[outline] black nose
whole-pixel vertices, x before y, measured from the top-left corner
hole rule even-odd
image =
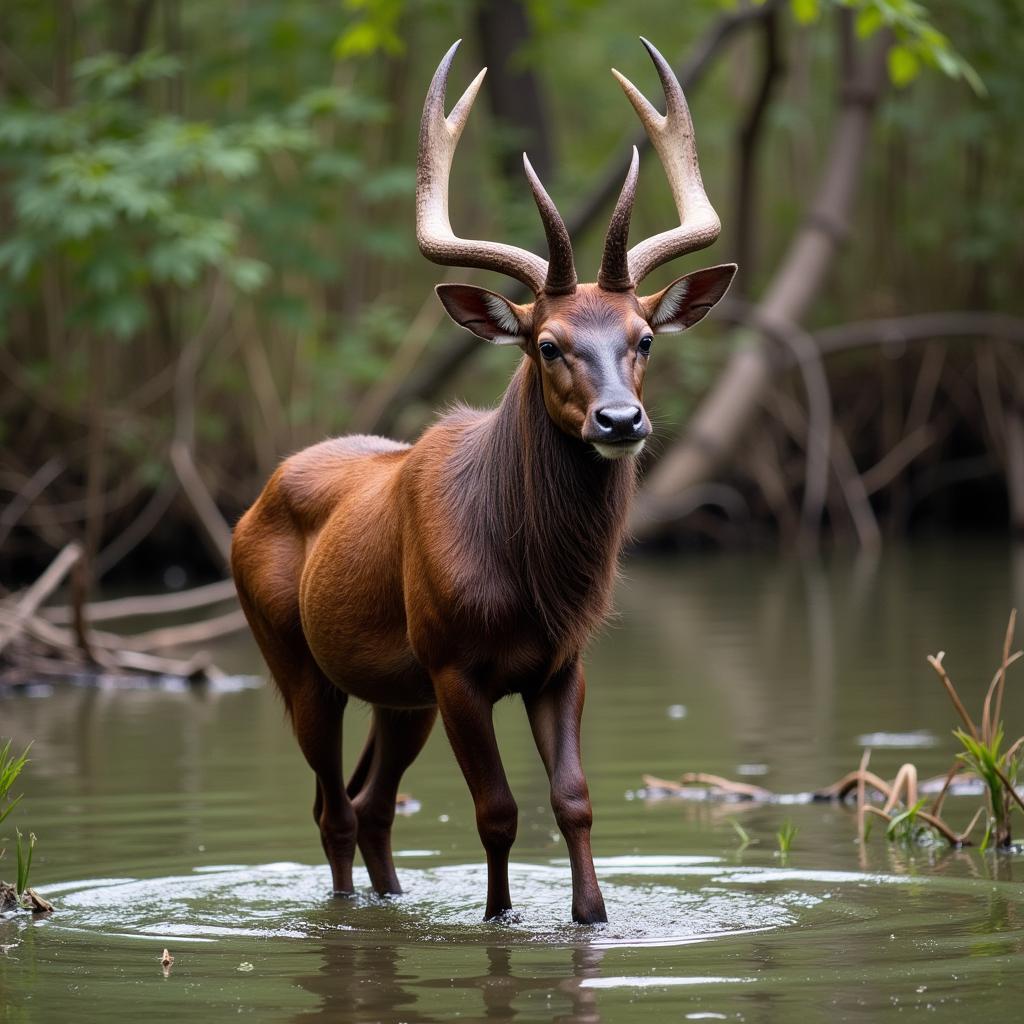
[[[594,412],[593,417],[597,440],[639,440],[647,436],[649,430],[645,429],[643,411],[638,405],[621,405],[619,406],[607,406]]]

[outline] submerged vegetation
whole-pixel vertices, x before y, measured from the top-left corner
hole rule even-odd
[[[27,840],[20,829],[16,829],[16,879],[14,885],[0,880],[0,912],[19,909],[43,912],[52,910],[52,906],[29,887],[29,882],[34,849],[37,840],[34,833],[30,833]],[[28,761],[28,748],[20,755],[11,754],[12,741],[8,740],[0,749],[0,824],[4,821],[21,801],[21,795],[11,798],[11,790]],[[6,851],[0,847],[0,861],[4,858]]]

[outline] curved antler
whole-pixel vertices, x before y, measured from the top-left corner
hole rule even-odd
[[[598,285],[605,290],[618,291],[628,290],[634,286],[628,263],[627,243],[631,216],[635,198],[639,166],[638,150],[634,145],[630,166],[607,230],[600,269],[597,280]]]
[[[701,179],[691,116],[681,86],[667,61],[647,39],[641,37],[641,41],[650,55],[660,77],[666,99],[666,115],[661,115],[630,81],[613,68],[613,73],[633,105],[663,165],[680,219],[680,225],[636,244],[628,251],[628,271],[633,287],[657,267],[677,257],[703,248],[715,241],[721,230],[720,221],[707,197]]]
[[[553,203],[527,162],[527,173],[541,214],[552,255],[551,265],[540,257],[522,248],[497,242],[461,238],[455,235],[450,224],[448,205],[449,178],[454,153],[486,71],[482,69],[446,118],[444,111],[446,86],[451,65],[461,40],[457,40],[442,59],[429,87],[422,115],[417,168],[416,225],[417,243],[424,256],[436,263],[498,271],[519,280],[538,294],[545,291],[561,293],[574,290],[576,281],[568,232]]]

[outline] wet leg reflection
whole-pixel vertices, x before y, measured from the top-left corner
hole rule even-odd
[[[297,1015],[294,1020],[305,1022],[316,1019],[391,1022],[414,1021],[426,1024],[449,1019],[457,1006],[465,1018],[513,1022],[528,1008],[533,1016],[537,999],[545,1000],[553,1024],[601,1024],[595,989],[581,987],[582,980],[599,975],[603,950],[585,946],[561,950],[563,967],[553,964],[549,953],[541,961],[532,947],[478,946],[471,944],[397,946],[375,942],[373,935],[344,936],[322,946],[320,970],[296,977],[297,985],[321,998],[320,1006]]]

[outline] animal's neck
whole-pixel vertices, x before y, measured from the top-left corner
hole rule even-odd
[[[475,483],[484,491],[478,505],[468,513],[486,517],[486,522],[477,519],[477,537],[495,548],[487,560],[520,577],[522,597],[533,604],[532,612],[552,638],[578,650],[608,611],[612,584],[635,480],[634,460],[605,461],[588,445],[561,432],[547,413],[535,363],[524,357],[498,408],[481,423],[481,436],[475,437]]]

